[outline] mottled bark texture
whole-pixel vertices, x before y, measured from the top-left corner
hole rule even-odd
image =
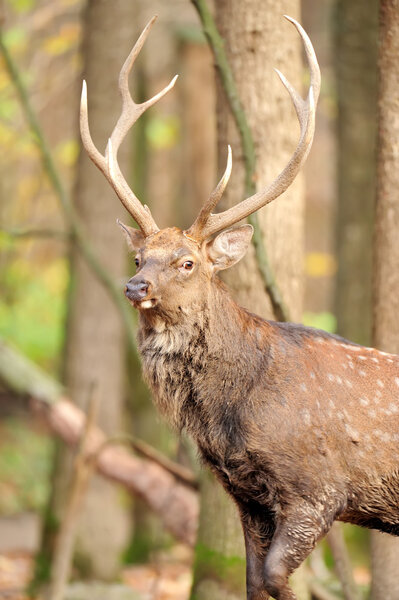
[[[335,31],[335,65],[338,101],[337,131],[338,135],[338,170],[337,248],[338,268],[335,304],[338,323],[338,332],[346,338],[369,346],[371,337],[372,255],[372,238],[375,186],[375,157],[377,90],[377,56],[378,0],[369,0],[366,10],[363,0],[338,0],[336,8]]]
[[[70,394],[79,407],[87,402],[90,387],[94,385],[100,406],[98,424],[108,435],[120,432],[124,390],[124,336],[119,315],[108,295],[77,251],[73,252],[72,269],[72,289],[68,327],[66,357],[66,384]],[[84,75],[87,81],[90,124],[93,140],[99,148],[103,149],[119,115],[120,105],[117,84],[119,71],[134,42],[134,3],[117,0],[111,3],[106,0],[89,0],[84,17],[83,53]],[[102,579],[111,578],[116,575],[121,554],[130,528],[119,490],[111,484],[95,477],[89,489],[79,527],[77,553],[80,563],[88,574]],[[75,194],[75,204],[97,256],[117,281],[123,281],[126,257],[123,239],[115,222],[117,217],[127,218],[118,200],[103,176],[90,161],[86,153],[82,152],[79,158]],[[65,452],[61,458],[57,477],[56,509],[61,510],[70,462],[70,452]],[[119,152],[119,163],[126,174],[128,168],[128,143]]]
[[[215,4],[215,15],[219,31],[225,41],[225,47],[241,100],[254,136],[257,158],[256,189],[267,186],[284,166],[298,141],[299,129],[289,98],[272,67],[278,67],[299,90],[302,70],[300,40],[294,28],[281,17],[285,13],[300,21],[299,1],[295,0],[264,1],[254,0],[219,0]],[[219,485],[206,475],[203,481],[199,536],[192,596],[196,600],[214,599],[219,600],[242,598],[245,594],[244,544],[238,513],[236,508]],[[274,203],[258,212],[267,248],[277,281],[294,320],[301,320],[303,288],[302,270],[303,246],[303,187],[300,176],[286,193]],[[223,92],[219,87],[217,112],[218,124],[218,150],[220,171],[225,168],[227,144],[231,144],[233,152],[233,172],[220,207],[224,209],[235,204],[244,198],[244,161],[239,135]],[[239,303],[264,317],[272,318],[271,306],[258,271],[252,248],[234,269],[227,270],[225,279]]]
[[[399,354],[399,247],[398,238],[399,216],[399,64],[399,0],[381,0],[380,11],[378,127],[377,197],[375,230],[374,295],[374,344],[383,350]],[[398,565],[399,561],[399,539],[382,534],[372,533],[372,600],[399,600],[399,591]]]

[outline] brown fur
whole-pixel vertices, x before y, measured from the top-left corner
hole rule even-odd
[[[236,502],[242,519],[247,551],[248,600],[261,600],[269,594],[279,600],[295,598],[287,584],[288,575],[301,563],[336,519],[399,535],[399,358],[355,345],[336,336],[298,325],[266,321],[238,306],[215,274],[217,244],[210,242],[200,247],[176,228],[157,233],[138,248],[141,268],[131,282],[146,280],[150,284],[146,298],[153,298],[151,308],[143,309],[140,301],[131,300],[140,310],[139,346],[145,375],[160,411],[179,430],[185,429],[196,441],[202,458]],[[187,274],[181,264],[188,257],[195,263],[192,271]]]

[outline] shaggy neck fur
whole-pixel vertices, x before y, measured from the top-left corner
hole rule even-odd
[[[210,285],[202,303],[185,311],[181,308],[176,314],[164,314],[160,308],[140,313],[139,349],[142,355],[144,374],[154,394],[154,399],[160,410],[177,429],[185,429],[194,437],[203,450],[211,443],[207,437],[216,435],[238,439],[243,435],[242,424],[239,417],[243,391],[252,388],[258,372],[267,368],[269,353],[265,343],[267,337],[265,330],[271,326],[258,317],[250,314],[235,303],[222,283],[218,280]]]

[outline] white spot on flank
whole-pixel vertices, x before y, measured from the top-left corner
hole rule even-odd
[[[393,363],[393,360],[389,358],[388,357],[387,362],[392,363]]]
[[[301,383],[300,386],[301,390],[305,392],[307,391],[307,388],[305,384],[303,383]]]
[[[351,441],[358,443],[360,442],[360,436],[359,432],[347,424],[346,423],[345,427],[347,434],[351,437]]]
[[[341,385],[342,383],[342,378],[340,376],[336,376],[336,379],[337,383]]]
[[[304,422],[306,425],[310,425],[311,424],[311,420],[310,413],[308,411],[304,411],[303,415],[304,421]]]
[[[392,414],[397,413],[399,412],[399,407],[398,405],[394,403],[390,403],[389,407],[388,407]]]
[[[345,380],[345,383],[348,388],[352,388],[353,386],[352,382],[348,380]]]
[[[375,418],[376,416],[376,411],[374,409],[370,409],[368,412],[368,413],[371,418]]]
[[[342,364],[342,367],[345,369],[347,369],[347,365],[346,364]]]
[[[381,398],[382,396],[382,392],[380,390],[376,390],[376,397]]]
[[[351,369],[354,369],[354,365],[353,362],[349,362],[348,365]]]
[[[310,377],[311,379],[315,379],[315,373],[314,372],[310,372]]]
[[[360,398],[360,401],[359,399],[361,405],[363,406],[367,406],[369,404],[369,400],[367,398],[363,397],[364,398]]]
[[[374,432],[374,436],[375,435],[381,439],[381,441],[386,442],[388,442],[390,439],[390,434],[387,433],[379,430],[375,430]]]
[[[395,377],[395,382],[398,387],[399,387],[399,377]]]
[[[373,357],[370,359],[376,363],[379,363],[379,361],[376,357]]]
[[[359,370],[359,375],[363,377],[367,376],[366,375],[366,372],[363,370]]]
[[[334,377],[333,375],[329,373],[327,376],[329,381],[334,381]]]
[[[363,356],[358,356],[358,359],[361,360],[367,360],[367,357]]]

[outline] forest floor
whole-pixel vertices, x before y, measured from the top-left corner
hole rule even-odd
[[[108,585],[97,583],[86,583],[78,582],[69,586],[66,593],[65,600],[127,600],[188,600],[191,583],[191,565],[184,559],[180,561],[161,561],[151,564],[128,566],[122,570],[120,584]],[[24,591],[30,580],[33,564],[33,555],[27,552],[19,551],[0,553],[0,600],[30,600]]]

